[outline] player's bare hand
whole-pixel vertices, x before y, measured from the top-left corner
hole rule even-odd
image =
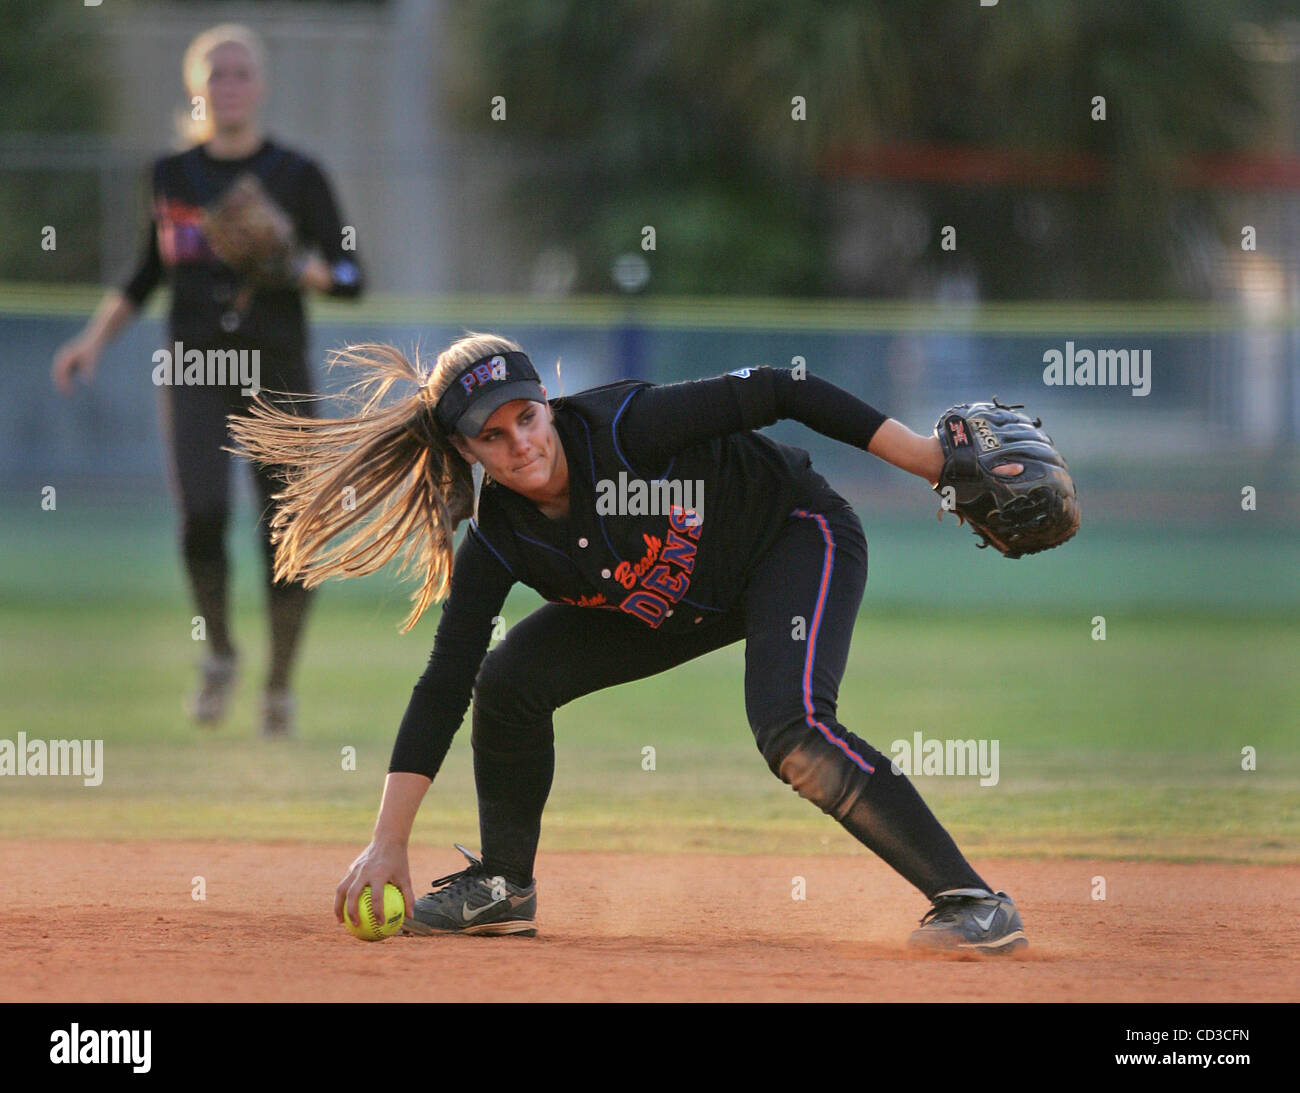
[[[299,287],[306,289],[314,289],[321,292],[327,292],[333,285],[333,277],[328,264],[318,255],[312,254],[303,261],[298,278]]]
[[[93,379],[100,355],[100,348],[93,340],[83,337],[78,337],[66,343],[57,350],[53,362],[51,373],[54,384],[61,394],[68,395],[72,392],[74,376],[81,375],[87,384]]]
[[[344,920],[344,909],[352,922],[359,922],[359,900],[361,893],[368,885],[371,889],[372,901],[379,900],[376,906],[382,907],[382,892],[386,883],[394,883],[402,892],[408,917],[414,909],[415,899],[411,882],[406,844],[373,842],[354,860],[348,872],[337,887],[334,905],[335,917],[341,924]]]

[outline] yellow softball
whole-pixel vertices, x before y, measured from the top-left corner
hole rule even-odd
[[[345,924],[350,933],[360,939],[368,941],[379,941],[400,931],[405,912],[403,895],[397,886],[387,882],[384,889],[383,920],[377,918],[372,903],[370,886],[364,888],[359,899],[360,923],[352,922],[345,905],[344,912]]]

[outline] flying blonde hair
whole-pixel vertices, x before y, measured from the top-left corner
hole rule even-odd
[[[432,417],[437,400],[466,365],[491,354],[523,351],[514,341],[496,335],[470,332],[442,351],[428,371],[388,344],[356,344],[331,353],[329,365],[357,369],[362,375],[340,395],[351,416],[318,418],[289,413],[255,398],[247,415],[229,416],[234,453],[275,468],[287,485],[273,499],[279,504],[270,524],[275,551],[274,579],[299,580],[310,589],[332,577],[346,578],[372,574],[400,553],[399,575],[423,577],[401,631],[410,631],[430,604],[446,596],[453,566],[453,533],[475,510],[473,470]],[[385,399],[397,385],[412,384],[415,391],[385,406]]]
[[[184,148],[205,142],[213,136],[214,127],[210,111],[205,109],[202,119],[194,117],[193,98],[206,96],[208,76],[210,70],[209,55],[222,45],[236,44],[247,52],[263,82],[267,81],[266,52],[262,40],[254,31],[241,24],[228,23],[212,27],[198,34],[186,48],[182,61],[182,77],[190,102],[176,112],[175,121],[178,139]]]

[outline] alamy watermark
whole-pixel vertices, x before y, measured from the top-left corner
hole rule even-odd
[[[684,522],[689,528],[702,525],[704,517],[704,484],[702,480],[675,480],[661,479],[649,482],[638,478],[632,478],[620,470],[617,481],[602,479],[596,484],[596,512],[600,515],[671,515],[674,509],[685,510]]]
[[[919,731],[914,733],[911,740],[897,739],[890,745],[892,773],[908,775],[946,775],[955,776],[980,775],[980,786],[995,786],[999,780],[999,741],[995,739],[925,739]]]
[[[51,1033],[49,1059],[52,1064],[95,1064],[130,1065],[134,1073],[148,1073],[151,1069],[151,1030],[120,1029],[116,1030],[83,1029],[76,1023],[72,1023],[69,1029],[57,1029]]]
[[[1049,386],[1131,386],[1131,395],[1139,397],[1149,395],[1151,388],[1151,349],[1076,349],[1074,341],[1066,341],[1064,351],[1053,348],[1043,354],[1044,369],[1043,382]]]
[[[228,386],[238,383],[244,396],[256,396],[260,390],[260,350],[207,349],[185,349],[182,342],[176,341],[172,348],[159,349],[152,356],[154,367],[152,374],[153,383],[158,386]]]
[[[90,787],[99,786],[103,780],[103,740],[76,739],[28,740],[26,732],[18,732],[16,741],[0,737],[0,776],[65,776],[82,777],[84,785]]]

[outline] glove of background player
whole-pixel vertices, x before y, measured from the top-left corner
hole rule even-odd
[[[256,287],[277,288],[293,287],[296,283],[298,270],[293,223],[281,207],[269,196],[258,178],[251,173],[241,175],[203,211],[203,230],[209,246],[218,259],[237,273],[247,283]]]
[[[1079,528],[1080,512],[1076,490],[1066,462],[1042,428],[1040,420],[1018,412],[1023,406],[1002,406],[995,397],[993,401],[957,405],[944,412],[935,427],[946,459],[935,490],[944,500],[944,508],[954,510],[981,538],[980,548],[992,545],[1011,559],[1049,549],[1069,540]],[[993,468],[1007,463],[1021,463],[1023,471],[1010,477],[993,473]]]

